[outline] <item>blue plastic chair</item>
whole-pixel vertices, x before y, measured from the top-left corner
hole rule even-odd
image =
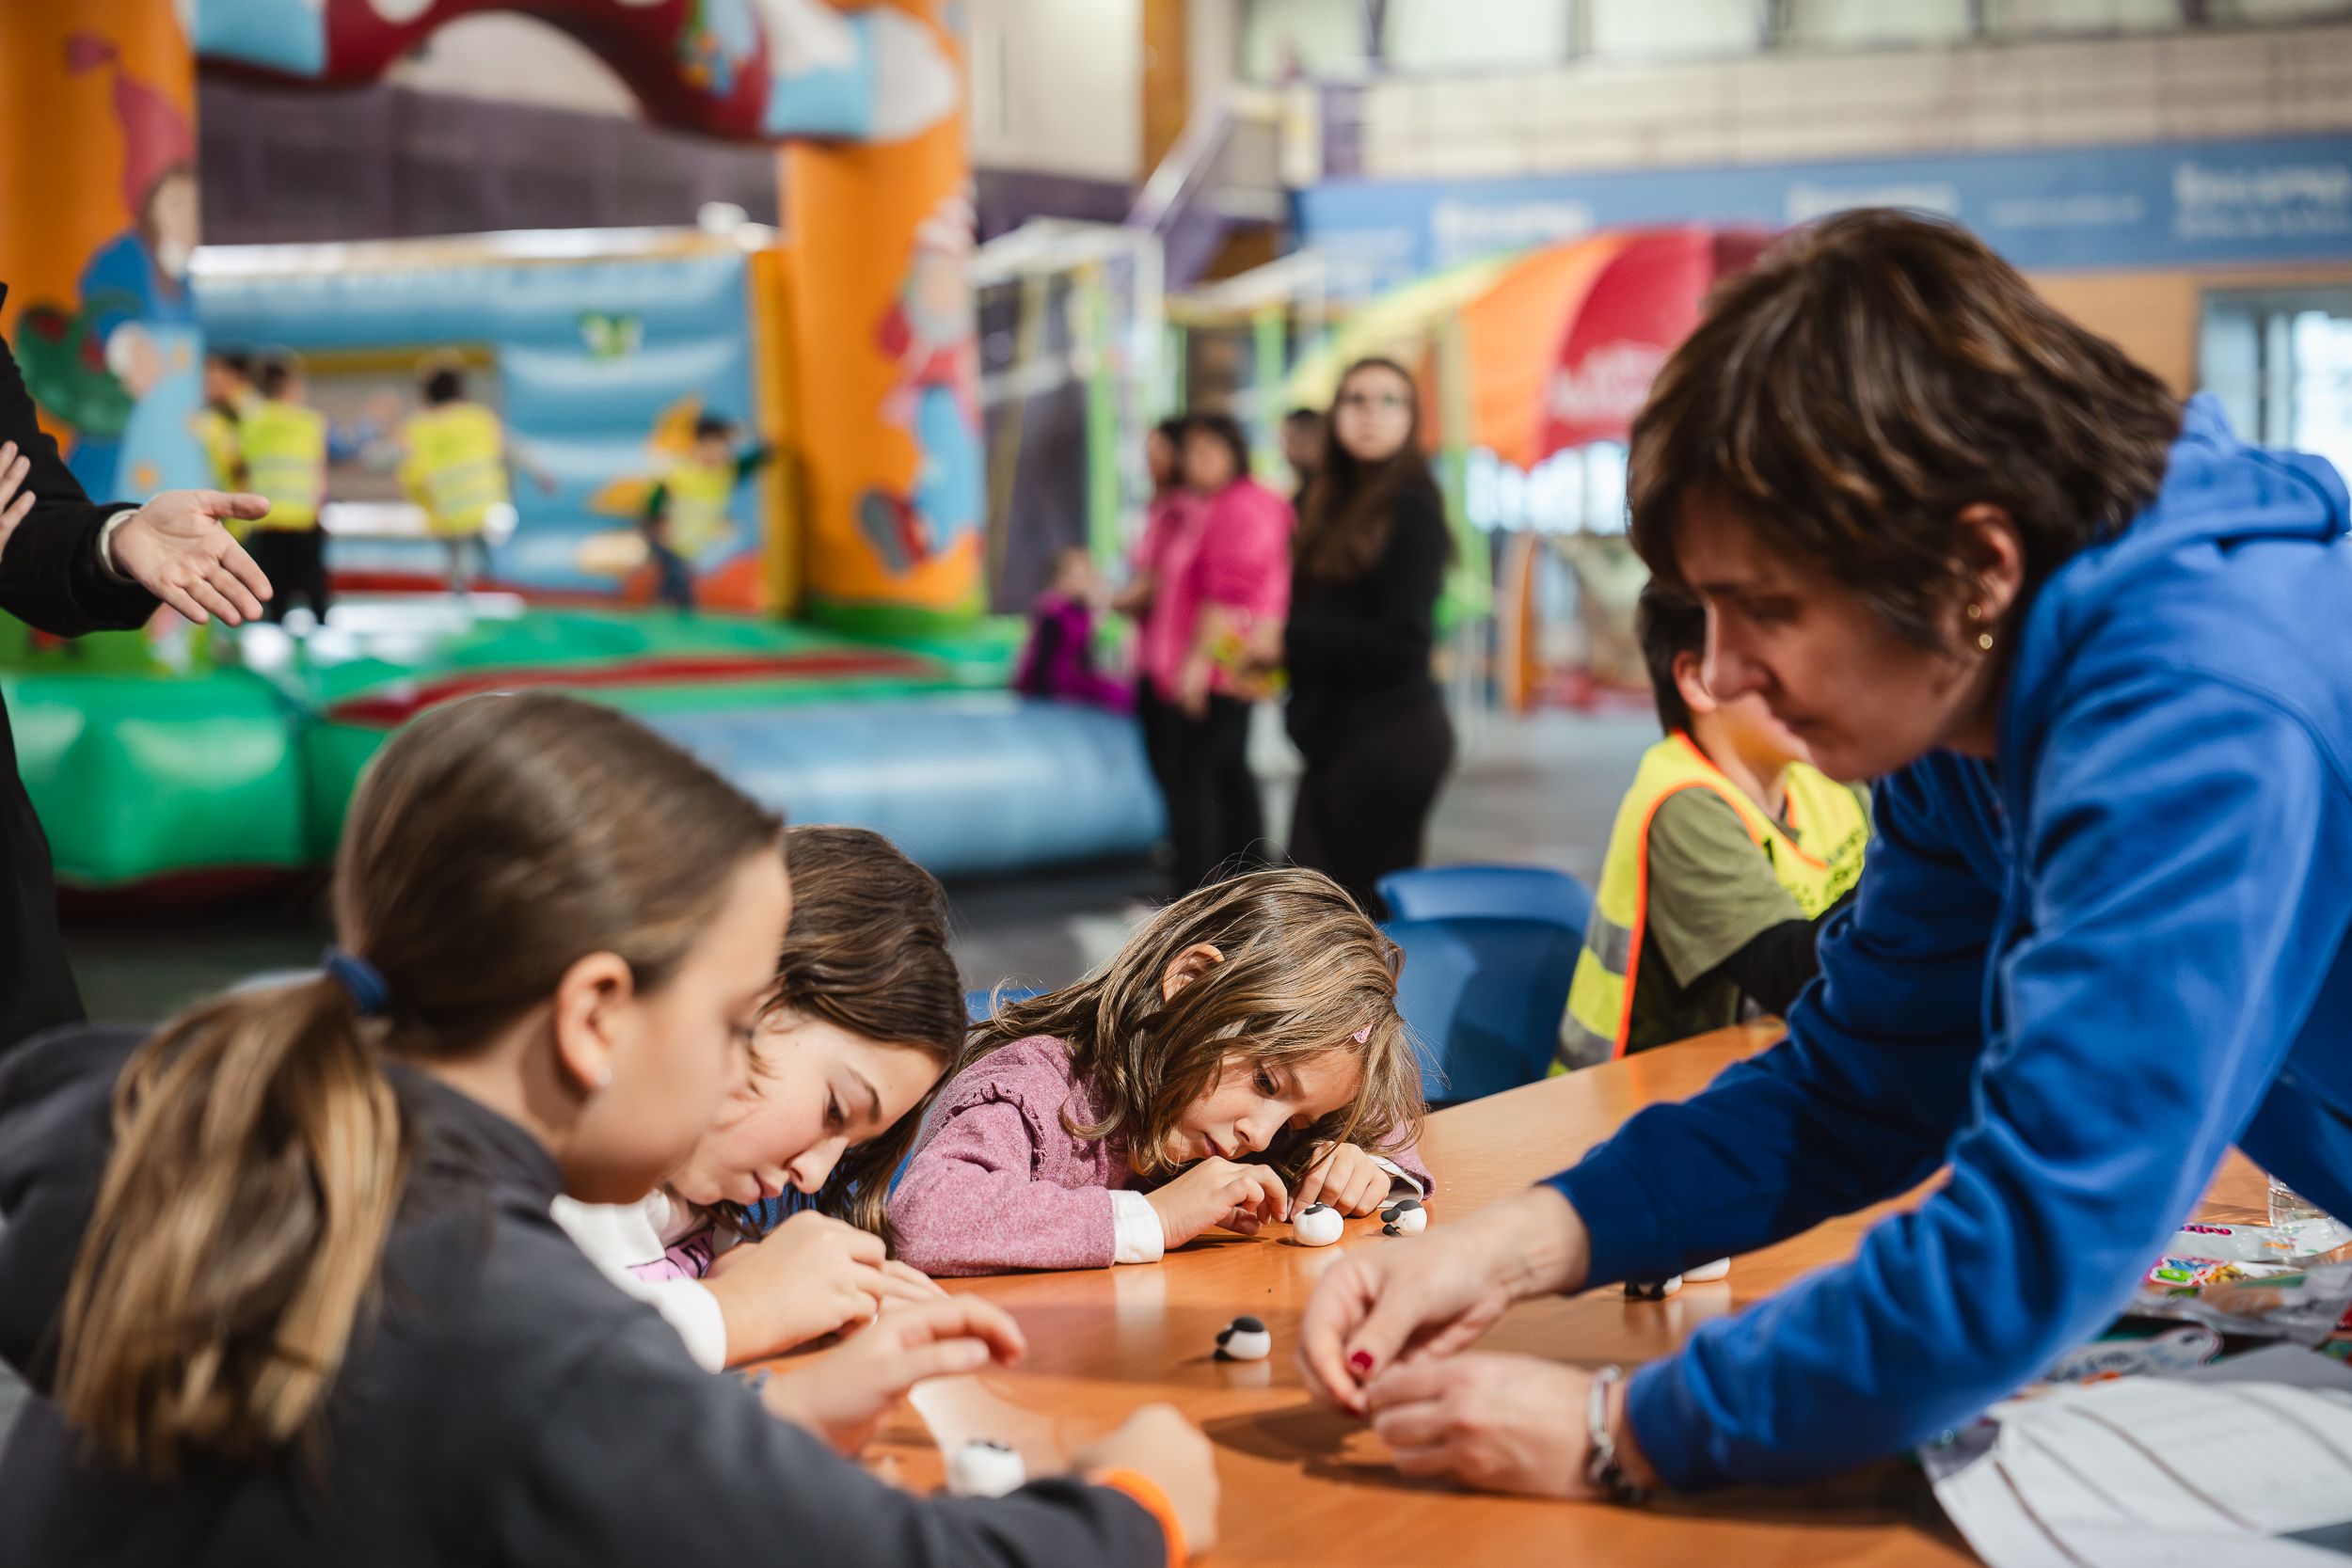
[[[1409,869],[1392,873],[1381,879],[1377,886],[1394,919],[1418,921],[1459,917],[1510,917],[1540,921],[1574,930],[1581,938],[1588,922],[1593,900],[1592,892],[1574,877],[1551,868],[1529,865],[1472,864]]]
[[[997,1005],[1024,1002],[1044,993],[1041,988],[1025,988],[1007,986],[1000,989],[986,988],[966,990],[967,1016],[975,1023],[982,1022],[993,1016]]]
[[[1553,921],[1518,917],[1468,917],[1393,921],[1385,929],[1406,954],[1398,989],[1399,1010],[1422,1044],[1423,1097],[1434,1106],[1477,1099],[1537,1081],[1549,1072],[1575,964],[1581,946],[1582,933]]]

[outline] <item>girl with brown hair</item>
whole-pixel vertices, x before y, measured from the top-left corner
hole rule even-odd
[[[700,1363],[712,1370],[774,1355],[806,1341],[871,1321],[885,1305],[936,1300],[943,1292],[924,1275],[886,1257],[885,1188],[912,1142],[931,1090],[962,1049],[967,1029],[964,997],[949,947],[946,898],[936,879],[877,833],[854,827],[803,826],[785,834],[794,910],[751,1048],[751,1069],[685,1162],[639,1204],[615,1206],[556,1199],[555,1218],[626,1289],[661,1309]],[[778,1198],[798,1210],[764,1235],[751,1213]]]
[[[1418,1064],[1395,1006],[1395,950],[1340,888],[1318,873],[1286,869],[1250,873],[1194,893],[1162,909],[1104,968],[1071,988],[1005,1007],[977,1032],[966,1062],[946,1089],[889,1210],[906,1260],[934,1275],[1151,1262],[1216,1226],[1249,1234],[1318,1200],[1354,1215],[1372,1213],[1399,1184],[1422,1196],[1432,1183],[1412,1150],[1422,1111]]]
[[[1286,726],[1305,759],[1288,846],[1294,863],[1327,872],[1376,918],[1388,913],[1376,887],[1382,876],[1421,863],[1428,818],[1454,755],[1454,732],[1431,670],[1438,601],[1453,546],[1442,500],[1421,445],[1418,392],[1411,375],[1393,359],[1360,359],[1343,374],[1334,396],[1324,458],[1313,471],[1296,535],[1281,656],[1291,680]]]
[[[1019,1356],[1020,1332],[1001,1311],[972,1299],[909,1307],[761,1391],[700,1371],[667,1325],[612,1286],[549,1217],[554,1196],[627,1204],[677,1167],[712,1120],[771,990],[791,899],[774,818],[690,757],[618,714],[547,693],[477,698],[434,709],[390,740],[354,800],[332,895],[337,943],[322,977],[204,1002],[145,1040],[122,1030],[59,1033],[12,1055],[0,1072],[0,1350],[35,1388],[0,1459],[0,1494],[12,1499],[0,1563],[742,1563],[783,1542],[832,1563],[1111,1561],[1156,1567],[1214,1527],[1214,1479],[1202,1440],[1168,1416],[1145,1415],[1087,1461],[1110,1485],[1041,1487],[989,1503],[912,1498],[827,1451],[854,1446],[914,1380]]]

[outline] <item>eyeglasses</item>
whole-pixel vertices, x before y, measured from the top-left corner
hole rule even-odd
[[[1404,395],[1389,393],[1348,392],[1337,399],[1337,407],[1395,411],[1409,409],[1412,401]]]

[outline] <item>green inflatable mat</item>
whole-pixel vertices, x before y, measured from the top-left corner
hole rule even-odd
[[[982,621],[962,628],[874,626],[853,639],[800,625],[735,617],[539,609],[426,637],[395,632],[363,639],[356,654],[326,660],[301,650],[264,672],[211,664],[216,650],[199,639],[192,670],[175,674],[156,667],[143,634],[108,634],[35,652],[20,627],[0,642],[0,684],[14,723],[21,771],[50,838],[60,884],[95,891],[220,874],[296,872],[329,859],[359,775],[391,729],[431,704],[485,690],[546,687],[644,714],[767,708],[847,699],[883,701],[945,690],[1002,688],[1019,641],[1018,622]]]
[[[170,877],[260,871],[296,872],[317,859],[306,803],[299,711],[267,683],[243,671],[216,671],[178,677],[131,674],[0,673],[24,782],[49,838],[60,882],[84,889],[116,889]]]

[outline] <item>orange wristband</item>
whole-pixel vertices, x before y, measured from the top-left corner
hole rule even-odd
[[[1129,1468],[1109,1468],[1092,1472],[1086,1478],[1090,1483],[1120,1491],[1145,1509],[1162,1528],[1168,1546],[1168,1568],[1184,1568],[1189,1556],[1184,1534],[1172,1505],[1163,1489],[1147,1476]]]

